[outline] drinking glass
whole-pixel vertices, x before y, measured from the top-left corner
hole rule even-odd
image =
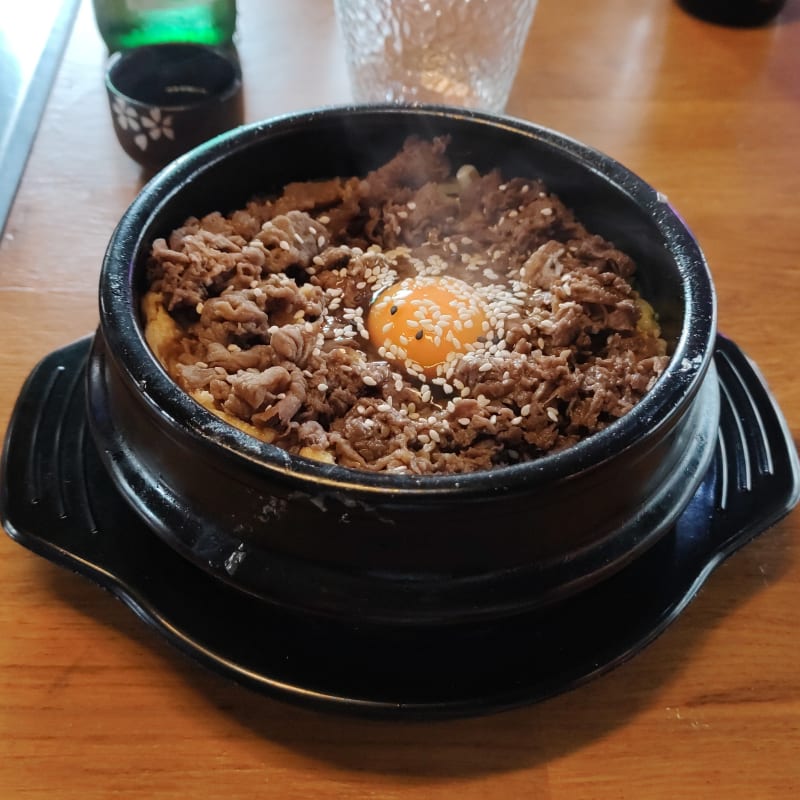
[[[347,64],[354,100],[359,103],[390,102],[410,104],[429,103],[455,105],[501,113],[505,108],[538,0],[335,0],[336,14],[345,45]]]

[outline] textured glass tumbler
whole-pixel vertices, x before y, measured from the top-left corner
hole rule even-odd
[[[337,18],[345,42],[347,63],[354,100],[359,103],[381,102],[446,104],[500,112],[505,108],[538,0],[335,0]]]

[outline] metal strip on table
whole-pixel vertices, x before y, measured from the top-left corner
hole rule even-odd
[[[32,3],[13,3],[9,0],[0,1],[0,235],[3,230],[32,146],[46,102],[81,0],[38,0]]]

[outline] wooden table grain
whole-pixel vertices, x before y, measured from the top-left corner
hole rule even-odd
[[[666,633],[635,658],[586,686],[531,707],[475,719],[432,723],[372,722],[301,710],[236,687],[175,652],[120,603],[90,583],[0,536],[0,799],[8,798],[429,798],[787,798],[800,796],[800,512],[794,512],[725,562]],[[696,21],[667,0],[541,0],[507,111],[575,137],[616,157],[666,194],[693,230],[709,258],[718,292],[720,327],[758,363],[797,438],[800,430],[797,311],[800,306],[800,2],[791,0],[775,25],[736,31]],[[116,222],[142,185],[143,176],[116,144],[101,83],[105,52],[95,29],[90,3],[83,3],[0,245],[0,430],[4,430],[23,380],[41,356],[93,331],[97,323],[97,282],[103,251]],[[247,121],[350,99],[331,2],[240,0],[239,45],[245,76]]]

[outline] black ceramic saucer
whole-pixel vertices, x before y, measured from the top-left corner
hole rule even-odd
[[[491,623],[420,629],[350,626],[293,615],[238,592],[191,565],[146,528],[121,499],[103,468],[85,427],[85,366],[91,340],[83,340],[49,355],[33,371],[22,391],[6,439],[0,488],[0,515],[8,535],[32,551],[86,576],[117,595],[131,610],[179,649],[227,677],[278,698],[325,709],[388,717],[431,718],[485,713],[535,702],[590,680],[640,651],[675,619],[718,563],[788,512],[798,500],[800,477],[797,455],[781,415],[753,364],[734,343],[720,336],[715,352],[722,398],[721,419],[714,461],[693,499],[672,530],[642,556],[609,579],[552,607]]]

